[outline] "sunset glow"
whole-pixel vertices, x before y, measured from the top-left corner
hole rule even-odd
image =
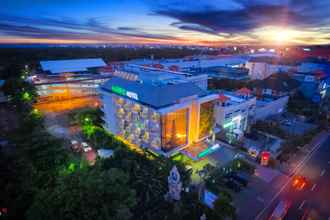
[[[279,45],[302,44],[330,44],[330,2],[326,0],[310,1],[281,0],[275,1],[260,0],[244,1],[233,0],[219,1],[192,1],[188,4],[183,1],[170,0],[166,1],[143,1],[135,0],[111,1],[99,0],[91,2],[83,1],[78,3],[69,1],[37,1],[32,4],[28,0],[16,1],[3,0],[0,4],[0,43],[25,43],[64,44],[125,43],[150,44],[186,44],[209,45],[238,44],[266,44]]]

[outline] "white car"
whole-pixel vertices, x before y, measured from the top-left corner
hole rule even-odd
[[[269,219],[270,220],[282,220],[286,215],[291,205],[291,202],[287,200],[281,200],[277,205],[274,210],[272,214]]]
[[[85,153],[86,152],[93,150],[92,149],[86,142],[82,142],[81,145]]]

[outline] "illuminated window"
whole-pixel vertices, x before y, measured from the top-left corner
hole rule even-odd
[[[214,124],[214,102],[212,101],[208,102],[207,102],[200,105],[200,111],[199,130],[199,138],[202,138],[207,136],[210,135],[211,132]]]
[[[163,116],[161,116],[162,130],[162,150],[166,152],[171,150],[179,146],[183,146],[183,145],[187,144],[187,140],[188,136],[187,135],[188,131],[187,127],[188,119],[188,109],[182,109],[174,112],[169,113]]]

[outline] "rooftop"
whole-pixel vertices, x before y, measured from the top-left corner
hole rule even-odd
[[[40,61],[40,64],[43,71],[48,71],[52,73],[52,74],[70,72],[79,72],[88,71],[88,68],[106,67],[107,66],[103,59],[99,58],[91,58],[87,59],[76,59],[62,60],[58,60]]]
[[[142,83],[135,81],[126,80],[118,77],[114,77],[101,86],[101,90],[102,89],[108,92],[117,94],[116,89],[121,91],[118,95],[126,96],[122,93],[130,92],[136,94],[135,100],[148,105],[155,108],[160,108],[175,104],[179,102],[184,98],[204,96],[209,93],[201,89],[197,86],[191,83],[170,84],[158,85],[154,85],[150,84]]]
[[[292,78],[287,74],[283,73],[276,73],[264,80],[257,80],[254,84],[255,87],[260,88],[276,90],[276,91],[289,92],[299,87],[299,85],[300,85],[298,81]]]
[[[219,96],[219,98],[221,102],[225,102],[225,106],[229,106],[236,105],[243,103],[252,98],[254,98],[254,96],[248,96],[244,95],[244,97],[238,93],[236,92],[224,91],[220,91]]]

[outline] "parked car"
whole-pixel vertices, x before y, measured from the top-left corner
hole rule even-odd
[[[232,172],[230,173],[225,177],[230,178],[231,178],[238,182],[244,186],[246,187],[248,185],[249,179],[249,175],[241,172]]]
[[[92,149],[86,142],[82,142],[81,145],[83,149],[84,152],[87,152],[92,150]]]
[[[230,178],[229,179],[225,179],[225,186],[234,191],[235,192],[239,192],[241,191],[241,187],[234,179]]]
[[[81,151],[81,147],[78,141],[74,140],[71,140],[71,149],[76,152],[80,152]]]

